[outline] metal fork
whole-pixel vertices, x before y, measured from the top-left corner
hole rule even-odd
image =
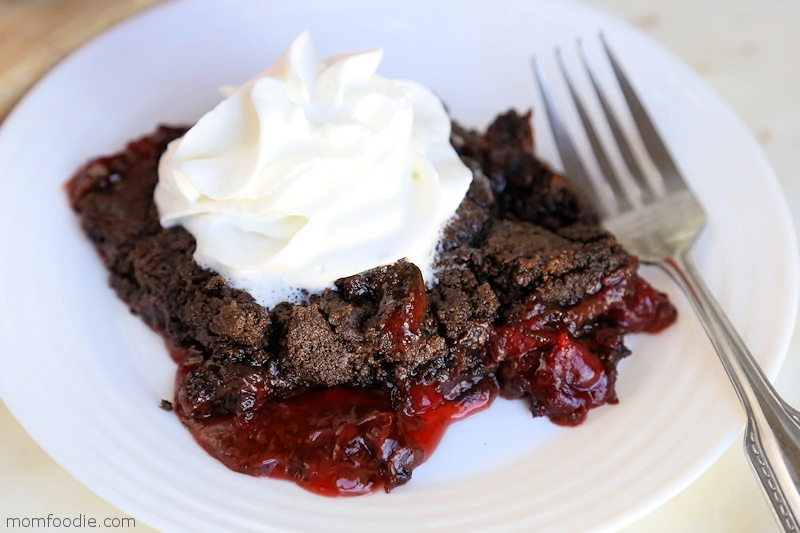
[[[705,222],[703,209],[688,187],[618,61],[601,34],[602,44],[647,153],[660,177],[648,180],[626,138],[582,44],[578,42],[581,59],[620,152],[632,179],[620,179],[612,166],[563,60],[560,51],[556,51],[559,66],[603,177],[593,180],[587,172],[556,107],[552,93],[535,58],[531,62],[544,102],[549,122],[567,175],[592,198],[602,215],[604,226],[614,233],[623,245],[643,262],[658,266],[668,273],[686,294],[717,352],[746,412],[745,450],[776,518],[785,532],[798,532],[800,516],[800,415],[777,394],[699,275],[690,257],[690,249]]]

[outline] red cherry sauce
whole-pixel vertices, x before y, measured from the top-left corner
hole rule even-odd
[[[270,401],[251,411],[202,419],[187,417],[178,406],[178,416],[205,450],[232,470],[256,476],[265,476],[293,481],[303,488],[324,496],[357,496],[384,488],[387,492],[410,479],[412,470],[431,455],[449,424],[487,407],[495,396],[494,387],[481,387],[453,401],[443,399],[434,386],[411,386],[409,406],[403,411],[396,413],[384,391],[338,387],[308,391],[288,399]]]
[[[491,356],[498,362],[497,379],[485,377],[453,400],[444,397],[436,385],[403,384],[402,400],[391,402],[391,390],[372,390],[341,387],[306,391],[290,398],[269,400],[253,409],[233,414],[194,418],[184,411],[176,397],[175,405],[178,416],[204,450],[236,472],[289,480],[314,493],[329,496],[356,496],[382,489],[388,491],[409,481],[412,471],[432,454],[449,424],[488,407],[499,392],[506,397],[527,399],[535,416],[546,416],[559,425],[578,425],[590,409],[606,403],[617,403],[613,385],[616,361],[613,351],[621,345],[623,333],[638,331],[658,332],[674,322],[676,313],[663,294],[652,289],[646,282],[638,280],[632,290],[613,284],[575,306],[564,308],[530,300],[524,310],[495,329]],[[397,339],[415,332],[418,322],[415,311],[424,299],[393,300],[386,307],[387,330]],[[191,349],[171,347],[170,351],[178,364],[195,356]],[[190,365],[182,364],[177,377],[177,390]],[[397,320],[399,315],[410,316],[411,320]],[[394,394],[399,396],[401,387],[394,387]],[[396,348],[403,349],[402,342],[396,341]]]
[[[610,309],[608,313],[610,318],[627,333],[637,332],[658,333],[674,323],[677,317],[677,311],[669,302],[666,294],[657,291],[640,277],[636,282],[633,293],[626,298],[623,305]]]
[[[564,308],[531,300],[521,312],[496,329],[493,345],[493,357],[499,362],[498,375],[502,395],[511,398],[527,398],[534,416],[547,416],[555,423],[562,425],[578,425],[585,419],[589,410],[607,403],[617,403],[613,382],[616,376],[616,362],[624,354],[620,351],[624,334],[634,332],[659,332],[676,320],[676,310],[669,302],[666,295],[655,290],[643,280],[637,278],[633,290],[628,291],[624,283],[612,284],[573,307]]]

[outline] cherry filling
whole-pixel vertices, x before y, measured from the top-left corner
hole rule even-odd
[[[204,449],[232,470],[252,475],[291,480],[307,490],[326,496],[352,496],[366,494],[383,487],[387,492],[410,479],[412,470],[424,461],[433,451],[450,423],[487,407],[494,396],[494,388],[483,385],[454,400],[447,401],[431,386],[411,387],[411,409],[395,411],[385,391],[338,387],[308,391],[288,399],[266,402],[259,409],[203,419],[192,418],[179,408],[178,415]]]
[[[607,403],[617,403],[614,387],[617,361],[629,353],[623,344],[624,334],[632,332],[657,333],[676,320],[676,310],[669,302],[666,295],[655,290],[645,281],[637,278],[632,291],[627,291],[624,283],[613,283],[571,308],[560,308],[530,299],[522,312],[510,318],[505,325],[496,328],[492,356],[499,362],[498,375],[502,395],[509,398],[527,398],[534,416],[546,416],[559,425],[577,425],[585,419],[589,410]]]
[[[387,492],[409,480],[413,470],[432,454],[448,425],[488,407],[499,392],[508,398],[527,398],[534,416],[547,416],[555,423],[574,426],[584,420],[589,409],[608,403],[616,403],[613,386],[617,359],[627,354],[622,343],[623,334],[630,331],[659,331],[675,320],[675,312],[664,296],[639,279],[630,295],[622,287],[612,285],[578,305],[566,309],[530,300],[524,310],[495,329],[491,355],[498,363],[496,376],[484,376],[454,398],[446,398],[437,384],[405,383],[393,389],[380,390],[340,387],[309,390],[288,398],[268,400],[252,409],[201,418],[181,404],[180,389],[181,379],[197,365],[191,351],[172,349],[173,357],[181,364],[177,378],[178,392],[176,400],[178,416],[205,450],[232,470],[248,474],[289,480],[314,493],[329,496],[352,496],[370,493],[382,488]],[[400,348],[400,330],[411,333],[417,325],[399,319],[398,307],[416,317],[414,297],[389,306],[387,326]]]
[[[631,295],[626,298],[624,305],[618,306],[609,310],[609,318],[613,321],[625,332],[639,332],[658,333],[673,323],[676,318],[676,310],[668,301],[666,295],[657,291],[640,277],[636,282],[634,290]]]

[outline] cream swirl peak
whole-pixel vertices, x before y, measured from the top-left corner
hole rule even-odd
[[[303,32],[273,66],[237,89],[226,89],[227,98],[199,120],[182,138],[173,142],[161,160],[155,198],[163,226],[182,225],[197,239],[196,262],[217,271],[233,285],[249,292],[263,305],[270,306],[284,299],[295,300],[300,291],[316,292],[330,286],[337,279],[405,258],[419,266],[428,282],[431,278],[431,264],[442,229],[451,218],[470,185],[471,174],[449,143],[450,120],[440,100],[429,90],[414,82],[390,80],[375,74],[384,52],[380,49],[337,55],[323,60],[317,56],[307,32]]]

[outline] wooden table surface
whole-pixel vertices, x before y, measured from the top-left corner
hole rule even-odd
[[[0,0],[0,122],[20,98],[44,73],[68,53],[112,25],[163,0]]]

